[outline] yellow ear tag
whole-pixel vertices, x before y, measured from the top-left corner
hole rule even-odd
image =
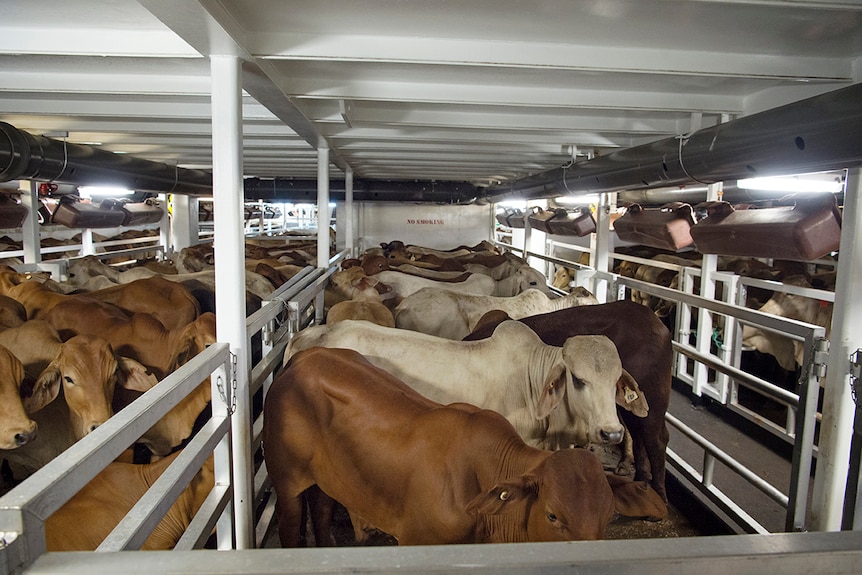
[[[626,387],[624,390],[624,398],[626,403],[629,404],[633,402],[639,398],[638,393],[634,390],[630,388]]]

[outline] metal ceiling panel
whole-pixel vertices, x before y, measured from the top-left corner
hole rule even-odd
[[[329,146],[333,177],[340,178],[348,166],[361,180],[465,182],[480,187],[505,185],[563,166],[575,158],[602,156],[684,134],[862,82],[862,3],[846,0],[541,0],[529,4],[518,0],[364,0],[139,0],[3,0],[0,21],[0,120],[35,135],[63,133],[70,143],[96,143],[100,148],[171,165],[201,167],[211,166],[209,54],[229,52],[244,60],[243,147],[246,177],[314,179],[317,173],[317,146]]]

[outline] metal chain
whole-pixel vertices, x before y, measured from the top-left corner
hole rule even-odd
[[[236,376],[237,368],[237,357],[233,352],[228,352],[230,356],[230,372],[229,376],[231,380],[231,397],[230,401],[228,400],[221,376],[219,375],[216,382],[220,397],[225,404],[228,405],[228,417],[232,416],[235,412],[237,399],[236,400],[237,380]]]

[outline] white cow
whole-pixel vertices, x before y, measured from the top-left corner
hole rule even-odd
[[[425,288],[402,300],[394,309],[396,327],[407,329],[454,340],[460,340],[470,334],[482,316],[492,310],[501,310],[506,312],[510,318],[515,319],[582,305],[599,304],[598,300],[585,288],[576,288],[566,297],[552,299],[537,289],[529,289],[515,296],[503,297],[459,293],[431,288]]]
[[[510,421],[528,444],[543,448],[577,445],[619,443],[623,437],[623,428],[618,419],[615,404],[626,406],[624,396],[638,388],[636,382],[622,367],[618,353],[613,343],[605,336],[576,336],[567,340],[563,347],[547,346],[528,326],[516,321],[504,321],[489,339],[468,342],[452,341],[416,332],[384,327],[364,321],[345,321],[329,326],[315,326],[303,330],[292,339],[285,352],[284,363],[297,352],[314,346],[348,348],[363,354],[371,363],[391,373],[430,399],[440,403],[464,402],[499,412]],[[632,402],[627,407],[646,416],[646,403]],[[560,401],[559,394],[563,394],[562,403],[552,414],[551,409]]]

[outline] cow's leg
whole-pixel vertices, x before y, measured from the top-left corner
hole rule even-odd
[[[325,493],[316,485],[309,487],[306,493],[311,521],[316,547],[328,547],[335,546],[335,541],[331,530],[335,501]]]
[[[631,477],[635,474],[635,466],[634,443],[633,437],[631,432],[628,428],[624,426],[624,435],[622,443],[618,447],[620,451],[620,459],[615,471],[616,475]]]
[[[278,529],[280,542],[282,547],[299,547],[304,546],[305,538],[303,533],[305,520],[304,513],[304,500],[302,491],[297,492],[288,488],[288,485],[273,485],[276,493],[276,515],[278,519]]]
[[[651,473],[650,484],[657,493],[667,502],[667,497],[665,484],[666,472],[666,448],[669,441],[669,432],[666,424],[663,419],[660,426],[655,433],[648,434],[649,439],[645,445],[646,455],[650,464],[650,471]]]

